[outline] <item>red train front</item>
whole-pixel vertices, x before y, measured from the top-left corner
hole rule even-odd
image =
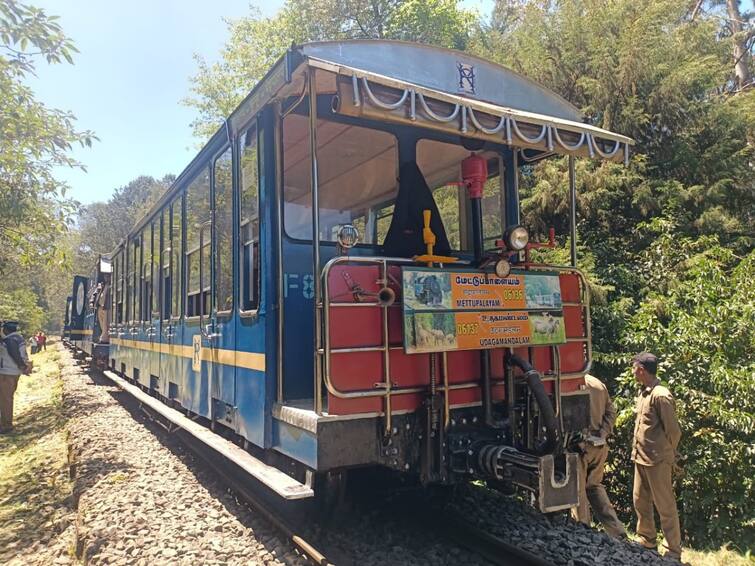
[[[588,427],[589,401],[582,379],[590,364],[589,296],[584,278],[577,269],[521,263],[502,277],[497,274],[519,254],[507,248],[488,261],[488,269],[475,269],[457,262],[421,268],[407,261],[343,256],[331,260],[324,269],[323,382],[327,390],[327,414],[345,416],[382,415],[383,436],[382,465],[419,475],[423,482],[453,482],[465,478],[487,478],[507,489],[513,482],[538,494],[542,511],[553,511],[577,504],[577,470],[575,456],[564,451],[571,434]]]

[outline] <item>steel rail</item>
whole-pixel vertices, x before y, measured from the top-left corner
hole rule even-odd
[[[134,400],[141,412],[153,422],[178,439],[207,465],[211,468],[221,482],[231,488],[234,492],[238,496],[311,561],[321,566],[328,566],[332,564],[320,550],[315,545],[300,534],[300,528],[288,521],[279,513],[270,508],[248,483],[243,482],[233,476],[244,473],[240,471],[233,472],[234,464],[222,456],[218,458],[216,452],[179,427],[172,427],[164,424],[160,415],[156,414],[148,407]],[[97,372],[104,377],[108,377],[101,372]]]
[[[449,538],[458,544],[483,557],[494,564],[502,566],[554,566],[553,563],[512,544],[486,531],[477,528],[455,517],[446,516],[437,521],[437,527]]]
[[[247,504],[267,521],[301,552],[310,560],[321,566],[327,566],[332,564],[326,557],[315,545],[299,534],[299,528],[286,520],[281,514],[277,513],[264,503],[254,490],[233,477],[231,472],[221,465],[222,460],[212,457],[203,443],[198,450],[191,438],[187,439],[185,434],[178,430],[176,434],[193,453],[199,457],[215,472],[222,482],[227,485]]]

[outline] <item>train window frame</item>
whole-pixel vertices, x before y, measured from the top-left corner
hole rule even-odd
[[[141,273],[142,251],[141,233],[137,233],[131,240],[132,245],[131,254],[132,264],[130,272],[132,282],[131,293],[131,307],[129,315],[130,316],[129,323],[135,325],[142,322],[136,317],[140,315],[141,303]]]
[[[184,196],[185,192],[182,188],[170,203],[171,229],[171,275],[172,279],[170,321],[175,322],[182,320],[184,313],[184,302],[183,304],[185,272],[184,273],[185,263],[183,260],[184,232]],[[173,237],[175,232],[178,232],[178,245],[176,249],[173,249]]]
[[[457,254],[468,254],[472,252],[472,238],[471,211],[469,195],[464,187],[458,187],[458,197],[457,201],[459,218],[459,250],[451,246],[451,251]],[[492,153],[485,158],[488,164],[488,177],[485,183],[485,192],[490,181],[496,181],[498,185],[497,190],[499,202],[499,212],[502,216],[505,205],[504,190],[504,163],[500,148],[491,146],[481,152],[474,152],[479,154]],[[453,182],[439,185],[435,185],[419,164],[419,147],[424,142],[461,147],[466,151],[470,151],[460,144],[447,141],[443,139],[426,136],[422,136],[416,139],[415,160],[430,189],[437,204],[436,193],[445,188],[453,187]],[[486,213],[484,208],[485,200],[492,196],[483,194],[483,222],[482,229],[484,241],[486,245],[490,242],[503,237],[503,231],[489,236],[487,232],[488,227],[484,221]],[[450,244],[452,240],[449,227],[444,218],[444,225]],[[502,227],[504,216],[500,217]],[[495,165],[491,167],[491,161],[495,161]]]
[[[158,319],[162,322],[168,322],[171,316],[172,296],[167,293],[168,289],[172,292],[173,285],[172,276],[173,264],[171,241],[169,237],[172,232],[172,223],[171,204],[169,203],[159,211],[161,231],[159,246],[159,255],[158,270],[159,278],[158,301]],[[168,252],[169,262],[164,262],[167,251]]]
[[[260,184],[261,172],[261,141],[260,128],[255,120],[246,125],[239,135],[236,141],[236,151],[235,170],[238,181],[238,190],[236,190],[236,204],[238,211],[238,270],[239,274],[238,283],[238,312],[241,317],[256,317],[260,309],[261,299],[262,265],[260,252],[261,246],[260,216],[261,210],[261,188]],[[257,194],[256,198],[257,246],[257,254],[254,253],[254,239],[245,242],[243,238],[244,219],[243,194],[243,172],[242,163],[245,146],[245,140],[250,132],[253,132],[254,146],[256,153],[256,174]],[[251,257],[250,266],[255,262],[257,269],[257,276],[253,282],[249,295],[251,308],[245,308],[244,288],[247,283],[247,275],[244,265],[245,249],[248,244],[251,249]],[[252,218],[247,222],[252,223],[256,219]],[[254,270],[252,265],[252,275]]]
[[[202,273],[200,268],[198,275],[200,288],[197,292],[190,293],[190,276],[189,269],[190,265],[189,256],[197,253],[201,256],[203,247],[210,247],[209,259],[212,260],[212,233],[204,246],[200,246],[202,225],[208,220],[212,220],[211,182],[212,174],[210,163],[206,162],[186,186],[184,194],[183,220],[182,224],[183,234],[183,264],[184,281],[183,290],[183,312],[185,322],[190,323],[196,322],[212,313],[212,289],[213,285],[212,276],[212,261],[205,262],[210,266],[210,276],[207,281],[209,286],[202,289]],[[207,191],[207,203],[209,218],[200,222],[197,228],[197,239],[196,244],[189,248],[188,228],[189,202],[189,192],[196,183],[201,184],[202,175],[206,175]],[[197,314],[189,314],[190,298],[195,296],[200,295]],[[204,292],[208,293],[208,302],[207,309],[204,309]],[[199,255],[196,260],[199,262]]]
[[[117,330],[123,322],[123,314],[124,282],[123,278],[124,274],[124,257],[123,248],[121,248],[115,253],[114,266],[113,287],[112,292],[113,310],[112,323]]]
[[[152,261],[151,252],[152,240],[152,226],[149,222],[141,229],[141,241],[142,243],[140,269],[140,292],[141,296],[140,301],[139,321],[143,323],[150,321],[151,313]],[[146,246],[149,246],[149,251]]]
[[[385,194],[373,197],[371,204],[365,206],[362,214],[353,217],[351,223],[357,225],[362,218],[365,226],[369,227],[369,219],[376,209],[384,206],[386,202],[394,203],[398,194],[398,176],[401,163],[401,139],[399,133],[388,124],[370,121],[360,122],[339,120],[329,116],[318,115],[318,123],[322,122],[363,129],[391,136],[394,141],[394,163],[395,171],[393,178],[396,182],[390,198],[385,199]],[[286,199],[286,175],[285,120],[290,117],[298,117],[308,120],[308,112],[296,110],[288,114],[278,121],[279,134],[281,138],[280,151],[276,157],[281,160],[281,178],[280,182],[281,192],[282,220],[283,227],[282,234],[288,241],[303,244],[312,244],[311,230],[311,206],[307,209],[308,235],[304,238],[293,235],[289,229],[291,225],[290,215],[287,211],[287,203],[292,201]],[[319,240],[321,246],[338,246],[335,231],[331,236],[325,238],[322,234]],[[382,246],[381,242],[366,243],[362,241],[356,247],[368,249],[379,250]],[[311,158],[309,144],[306,140],[306,160],[309,164]],[[360,230],[361,238],[365,238],[366,234],[365,230]],[[311,179],[308,183],[308,193],[311,194]],[[320,211],[322,228],[322,205]],[[322,154],[318,153],[318,159],[322,159]],[[324,149],[318,146],[318,151]]]
[[[231,317],[236,304],[235,295],[234,258],[235,253],[234,235],[235,213],[234,215],[235,195],[233,179],[234,173],[233,146],[228,144],[215,154],[210,165],[212,200],[211,198],[212,238],[212,248],[216,257],[211,253],[211,288],[210,313],[214,312],[216,318],[226,319]],[[218,212],[216,174],[218,162],[226,156],[227,153],[230,158],[230,174],[228,190],[230,210],[229,226],[230,230],[230,236],[228,250],[231,270],[230,279],[230,292],[231,304],[228,309],[218,310],[219,291],[218,278],[218,270],[220,259],[217,216]]]
[[[123,275],[124,287],[124,310],[123,323],[127,325],[131,322],[132,297],[133,290],[132,289],[133,282],[132,273],[132,267],[130,257],[132,244],[130,239],[126,239],[124,247],[124,271]]]
[[[147,312],[149,318],[148,322],[152,323],[156,320],[160,320],[161,316],[158,303],[159,302],[160,280],[160,256],[161,225],[162,223],[161,214],[156,214],[152,219],[150,223],[151,227],[151,247],[150,266],[151,278],[150,299],[149,308]]]

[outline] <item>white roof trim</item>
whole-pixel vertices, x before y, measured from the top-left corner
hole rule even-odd
[[[628,148],[635,143],[633,139],[589,124],[506,107],[428,88],[379,74],[317,58],[308,55],[308,64],[312,67],[352,78],[355,106],[362,104],[362,91],[365,101],[378,108],[391,111],[406,105],[408,99],[412,120],[416,114],[418,105],[430,119],[440,122],[459,121],[461,134],[467,132],[470,124],[482,133],[490,135],[501,132],[505,142],[510,145],[530,147],[534,145],[541,145],[548,151],[567,154],[587,151],[590,157],[599,157],[610,159],[621,156],[628,162]],[[367,81],[405,91],[398,102],[384,102],[377,99],[370,89]],[[429,109],[426,101],[427,97],[455,105],[455,110],[447,116],[439,116]],[[498,126],[491,129],[482,127],[475,115],[475,111],[501,117]],[[543,127],[536,137],[528,137],[519,128],[519,122]],[[581,135],[577,143],[569,143],[562,139],[559,130]],[[613,149],[602,149],[595,140],[617,142]]]

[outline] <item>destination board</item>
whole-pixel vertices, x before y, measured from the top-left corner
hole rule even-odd
[[[558,344],[566,342],[559,277],[552,273],[523,273],[501,278],[493,274],[447,271],[432,269],[404,269],[402,278],[404,314],[404,344],[406,353],[414,353],[538,345]]]

